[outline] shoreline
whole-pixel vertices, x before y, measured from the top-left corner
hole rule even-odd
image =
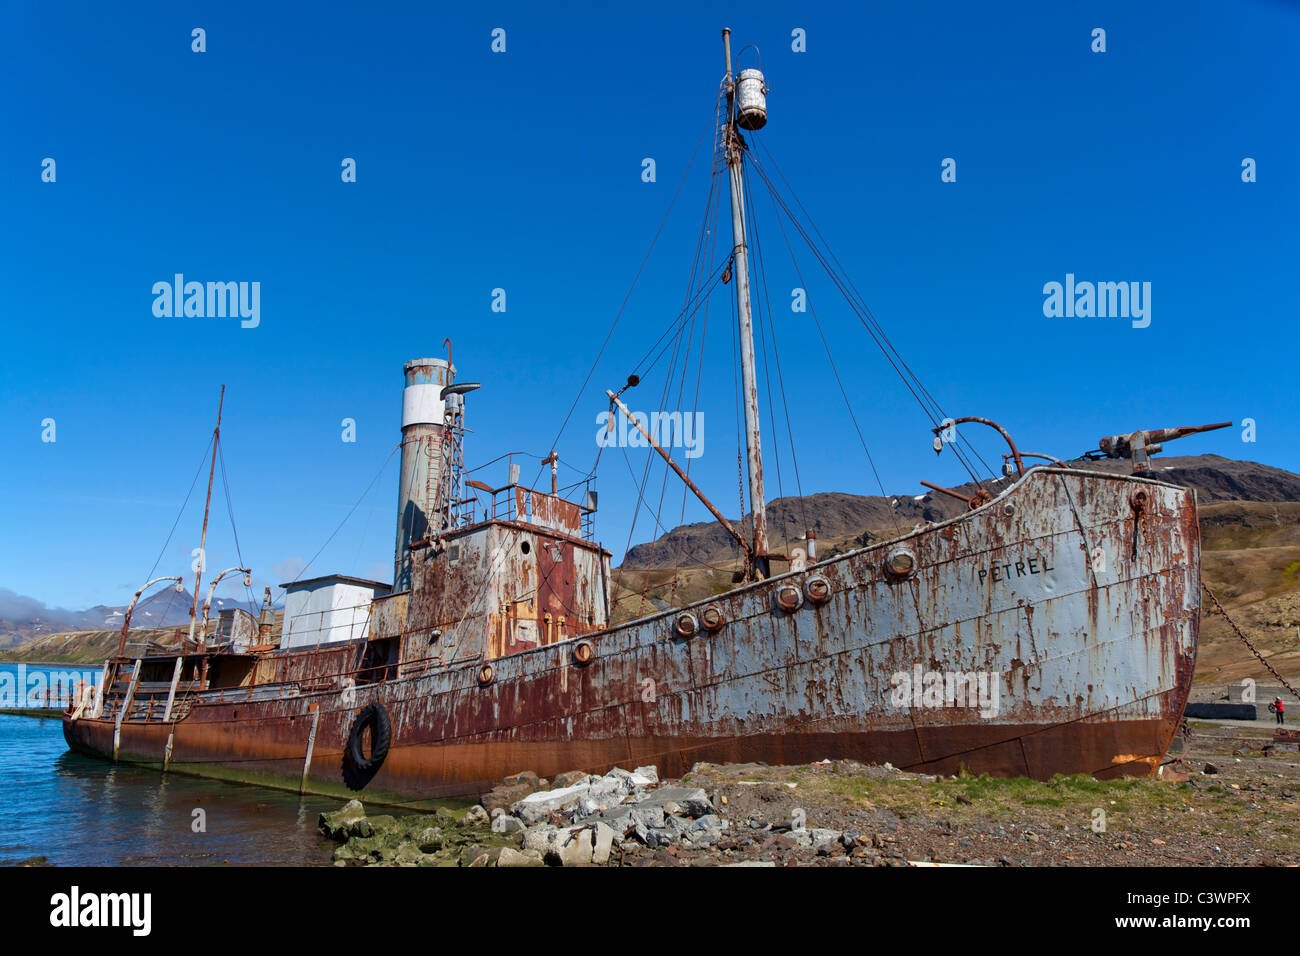
[[[75,661],[30,661],[23,659],[10,658],[6,652],[0,652],[0,664],[23,664],[29,667],[43,667],[73,669],[94,671],[102,669],[103,663],[93,664],[79,663]]]
[[[13,708],[5,707],[0,709],[0,716],[15,716],[46,720],[57,720],[62,718],[63,713],[62,709],[48,708]]]
[[[1300,836],[1289,824],[1300,804],[1300,767],[1295,744],[1276,743],[1267,735],[1199,721],[1153,776],[1101,780],[1082,774],[1038,780],[961,773],[942,776],[832,759],[802,765],[697,764],[680,779],[659,779],[656,768],[614,769],[601,777],[574,770],[546,781],[527,771],[511,775],[463,814],[370,815],[361,795],[335,813],[321,813],[319,831],[334,842],[333,866],[555,867],[800,866],[984,867],[1285,866],[1300,863]]]

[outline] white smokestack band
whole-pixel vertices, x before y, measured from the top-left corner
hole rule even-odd
[[[417,424],[443,425],[445,404],[440,395],[443,386],[429,383],[409,384],[404,389],[401,428]]]

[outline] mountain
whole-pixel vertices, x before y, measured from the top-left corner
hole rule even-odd
[[[77,611],[47,607],[41,602],[0,588],[0,649],[16,647],[43,636],[62,632],[109,630],[120,631],[127,605],[115,606],[98,605],[89,609]],[[177,591],[171,587],[152,591],[138,602],[132,614],[132,625],[143,628],[169,627],[188,624],[193,595],[187,590]],[[213,597],[212,616],[223,607],[241,606],[241,602],[227,598]]]
[[[0,661],[57,662],[97,665],[116,653],[120,638],[120,628],[109,630],[98,629],[94,630],[56,633],[35,638],[12,650],[0,652]],[[128,653],[140,653],[142,648],[148,647],[150,653],[163,653],[178,646],[188,633],[188,616],[185,623],[170,627],[130,629],[127,642]],[[272,634],[276,634],[282,624],[283,610],[276,610],[271,618]]]

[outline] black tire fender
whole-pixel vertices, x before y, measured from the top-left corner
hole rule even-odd
[[[350,730],[345,751],[346,757],[354,769],[364,775],[373,775],[382,765],[389,751],[392,739],[392,724],[388,713],[382,704],[374,702],[365,706],[356,717]],[[372,741],[371,756],[365,757],[363,750],[363,738],[368,725],[372,731]]]

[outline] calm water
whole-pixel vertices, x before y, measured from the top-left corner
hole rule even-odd
[[[316,833],[316,819],[321,810],[338,808],[339,801],[138,769],[71,753],[64,742],[60,721],[0,715],[0,863],[11,863],[34,856],[45,856],[50,863],[66,865],[205,865],[328,864],[333,845]],[[196,808],[206,813],[206,832],[193,832]],[[0,665],[12,673],[14,664]]]

